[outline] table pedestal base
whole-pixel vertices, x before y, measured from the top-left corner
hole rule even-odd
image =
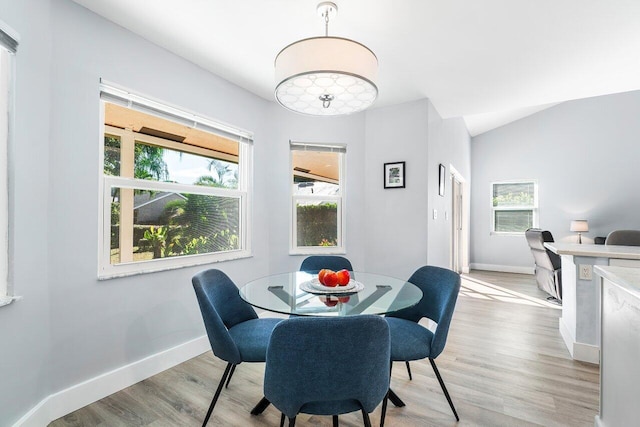
[[[259,415],[263,413],[266,408],[270,405],[270,401],[264,396],[256,405],[251,411],[251,415]],[[389,389],[389,400],[397,407],[402,407],[406,406],[406,405],[393,390]]]
[[[264,397],[256,404],[256,405],[251,411],[252,416],[253,415],[259,415],[270,405],[270,401]]]

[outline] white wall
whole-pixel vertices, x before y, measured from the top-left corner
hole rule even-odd
[[[490,183],[497,181],[523,179],[536,179],[539,184],[540,227],[551,231],[556,241],[576,242],[576,234],[569,231],[570,221],[574,219],[588,219],[590,231],[583,235],[583,243],[592,242],[595,236],[605,236],[614,229],[640,229],[640,198],[635,187],[640,181],[640,169],[637,162],[640,157],[640,91],[567,102],[473,138],[471,151],[472,165],[472,210],[471,263],[532,269],[533,260],[524,236],[491,236]]]

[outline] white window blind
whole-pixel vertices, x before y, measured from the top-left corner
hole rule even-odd
[[[492,215],[493,227],[492,231],[495,233],[523,233],[529,228],[538,227],[538,216],[537,183],[534,181],[517,181],[515,182],[501,182],[492,184]]]
[[[162,118],[194,128],[215,134],[231,140],[243,143],[253,143],[253,133],[236,127],[187,112],[182,109],[174,108],[164,103],[159,102],[143,96],[131,93],[112,84],[101,80],[100,89],[100,98],[104,101],[108,102]]]
[[[10,296],[8,287],[9,277],[8,258],[9,246],[8,233],[9,229],[8,206],[8,146],[11,135],[12,101],[13,61],[13,57],[17,50],[18,43],[16,38],[9,34],[8,27],[0,20],[0,306],[10,303],[14,298]]]

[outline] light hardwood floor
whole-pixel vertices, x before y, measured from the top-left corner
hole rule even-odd
[[[558,332],[559,307],[546,301],[546,295],[537,289],[533,276],[515,274],[474,271],[464,277],[446,348],[436,361],[461,418],[457,424],[427,360],[412,362],[413,381],[409,381],[403,364],[396,363],[393,370],[392,388],[408,405],[402,409],[389,405],[385,426],[593,426],[598,409],[599,370],[598,366],[574,361],[570,357]],[[50,423],[51,427],[86,426],[200,426],[225,364],[208,352]],[[224,389],[209,423],[210,426],[278,426],[280,414],[272,405],[261,416],[253,416],[248,412],[262,396],[263,364],[242,364],[238,368],[228,389]],[[296,419],[299,426],[331,426],[331,417],[301,415]],[[362,426],[361,416],[355,413],[340,416],[340,426]],[[373,425],[379,425],[380,407],[371,416]],[[340,379],[340,363],[336,363],[336,381]]]

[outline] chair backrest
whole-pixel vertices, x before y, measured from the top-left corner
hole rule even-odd
[[[547,249],[544,245],[545,242],[555,242],[552,235],[549,231],[533,228],[531,228],[525,231],[525,235],[533,256],[536,267],[542,268],[553,272],[561,268],[561,257]]]
[[[408,281],[419,287],[423,293],[423,297],[417,305],[389,314],[390,317],[398,317],[417,322],[426,317],[437,323],[437,327],[431,345],[430,357],[435,359],[444,349],[460,286],[460,275],[452,270],[434,266],[423,266],[414,272]]]
[[[344,269],[349,271],[353,271],[353,268],[350,262],[347,258],[339,256],[310,256],[304,259],[300,267],[299,271],[305,271],[316,275],[321,269],[330,269],[336,271]]]
[[[264,395],[277,408],[291,419],[301,412],[314,414],[335,415],[363,409],[368,413],[372,412],[383,399],[389,389],[390,347],[389,327],[382,317],[370,315],[342,317],[295,317],[280,322],[273,331],[267,352],[264,385]]]
[[[215,269],[209,269],[198,273],[192,278],[192,282],[200,308],[208,337],[214,354],[225,361],[236,364],[242,362],[241,354],[227,329],[235,325],[258,317],[255,311],[250,305],[240,298],[238,289],[231,279],[222,271]]]
[[[605,245],[613,245],[636,246],[640,246],[640,230],[615,230],[609,233],[605,241]]]

